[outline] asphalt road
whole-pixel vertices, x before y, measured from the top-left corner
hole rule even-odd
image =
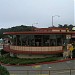
[[[62,62],[50,64],[37,65],[33,66],[5,66],[10,73],[12,75],[75,75],[75,60],[71,60],[71,61]]]

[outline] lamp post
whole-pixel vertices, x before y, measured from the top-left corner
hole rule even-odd
[[[33,29],[34,24],[39,24],[37,23],[33,23],[32,26],[32,31]]]
[[[34,24],[39,24],[37,23],[33,23],[32,26],[32,28]]]
[[[55,16],[60,17],[59,15],[55,15],[53,16],[52,17],[52,28],[54,26],[53,23],[53,19]]]
[[[50,69],[53,68],[49,66],[48,68],[49,68],[49,75],[51,75],[50,71],[52,71]]]

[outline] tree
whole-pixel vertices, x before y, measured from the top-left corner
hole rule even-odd
[[[59,24],[58,25],[59,28],[63,28],[63,25]]]
[[[68,24],[64,24],[63,28],[68,28]]]
[[[0,65],[0,75],[10,75],[6,68]]]
[[[0,53],[1,51],[1,55],[7,54],[9,52],[7,52],[2,49],[1,49]]]
[[[5,32],[14,32],[27,31],[33,31],[31,30],[37,27],[35,27],[23,25],[20,26],[17,26],[9,28],[3,29],[5,28],[1,28],[0,31],[0,38],[4,38],[6,36],[2,34]]]
[[[73,26],[71,23],[68,28],[69,28],[70,32],[72,30]]]

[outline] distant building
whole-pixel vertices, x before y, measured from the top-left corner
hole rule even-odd
[[[6,35],[10,36],[9,38],[5,38],[4,41],[4,45],[3,49],[11,54],[10,55],[10,56],[14,56],[15,55],[20,58],[39,58],[48,57],[52,55],[63,53],[64,49],[64,45],[65,47],[66,45],[71,43],[75,41],[75,32],[73,31],[69,31],[68,29],[64,28],[58,28],[54,27],[52,28],[37,28],[32,31],[18,32],[5,32],[4,35]],[[66,47],[65,51],[67,49]]]

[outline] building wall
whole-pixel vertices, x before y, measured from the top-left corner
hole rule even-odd
[[[51,56],[49,55],[32,55],[20,54],[16,54],[18,58],[43,58]]]
[[[62,50],[63,47],[61,46],[55,46],[43,47],[32,47],[28,46],[30,47],[24,46],[12,46],[11,44],[10,49],[16,51],[14,50],[21,51],[37,51],[35,52],[43,51],[41,52],[48,51],[58,51]]]

